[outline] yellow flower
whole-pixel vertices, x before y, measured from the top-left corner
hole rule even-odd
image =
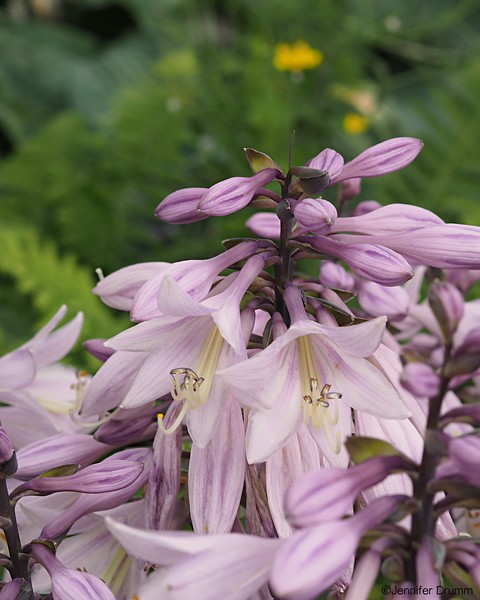
[[[290,71],[294,73],[299,73],[305,70],[315,68],[323,62],[323,53],[319,50],[313,48],[303,40],[299,40],[292,44],[282,43],[275,45],[275,52],[273,62],[275,69],[282,71]]]
[[[360,134],[364,132],[369,128],[370,122],[367,116],[361,115],[357,113],[350,112],[345,115],[343,122],[343,128],[345,132],[351,135],[356,135]]]

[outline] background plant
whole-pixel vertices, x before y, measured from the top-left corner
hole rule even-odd
[[[413,202],[433,209],[446,219],[478,224],[480,216],[476,196],[476,147],[480,132],[478,27],[480,16],[477,4],[471,1],[426,3],[420,7],[409,2],[325,2],[285,3],[226,2],[99,0],[84,2],[8,0],[0,12],[0,146],[3,156],[0,166],[0,187],[3,220],[1,262],[3,349],[12,347],[65,301],[64,287],[78,298],[86,298],[95,280],[94,269],[99,266],[107,273],[130,262],[212,256],[219,249],[209,240],[225,238],[244,230],[244,215],[179,228],[156,223],[151,210],[165,195],[179,187],[209,185],[230,173],[249,173],[238,147],[255,145],[287,162],[288,148],[294,128],[293,154],[298,165],[323,146],[333,146],[350,158],[367,145],[399,134],[423,138],[427,149],[411,167],[407,179],[395,174],[365,184],[362,198],[382,197],[382,201]],[[316,68],[294,71],[274,68],[276,44],[292,44],[301,40],[324,56]],[[85,325],[85,337],[111,334],[121,326],[94,301]],[[37,263],[46,276],[38,276]]]

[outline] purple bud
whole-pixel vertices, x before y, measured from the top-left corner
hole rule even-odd
[[[126,502],[146,483],[150,467],[151,452],[145,448],[137,448],[119,452],[103,461],[103,464],[120,459],[142,462],[144,467],[139,476],[130,484],[121,486],[118,490],[99,493],[80,493],[79,496],[69,508],[45,525],[39,537],[43,539],[55,539],[66,533],[74,523],[84,516],[91,513],[114,508]]]
[[[467,423],[475,427],[480,427],[480,404],[473,404],[469,405],[463,405],[452,409],[442,415],[440,425],[441,427],[448,423],[453,422]]]
[[[386,315],[389,320],[394,321],[403,319],[408,312],[410,303],[409,297],[406,291],[400,287],[385,287],[372,282],[364,282],[359,286],[358,295],[359,301],[361,306],[369,315],[376,316]]]
[[[331,230],[337,216],[337,210],[331,203],[323,199],[316,199],[308,198],[297,203],[293,209],[295,217],[299,224],[307,231],[314,231],[318,233],[326,233]]]
[[[432,589],[437,590],[441,583],[439,574],[435,567],[435,563],[439,561],[434,558],[434,548],[431,546],[435,544],[441,544],[437,540],[424,537],[417,552],[416,568],[417,576],[417,582],[419,589],[430,590]]]
[[[60,434],[32,443],[22,448],[17,452],[18,468],[15,476],[20,479],[28,479],[35,477],[48,470],[64,464],[78,464],[82,466],[86,466],[110,451],[111,447],[96,441],[92,436],[85,434]]]
[[[371,177],[377,176],[393,172],[403,168],[412,162],[420,152],[423,146],[423,141],[414,138],[400,137],[388,140],[370,147],[344,166],[336,181],[341,181],[352,178]]]
[[[430,286],[428,297],[429,304],[436,318],[442,334],[444,343],[450,343],[464,312],[464,298],[460,291],[452,284],[448,282],[436,281]]]
[[[312,246],[319,251],[344,260],[357,274],[371,281],[387,286],[397,286],[403,284],[413,276],[412,268],[402,256],[387,248],[379,245],[362,243],[356,244],[345,244],[334,239],[321,236],[316,236],[311,239]]]
[[[316,156],[309,161],[306,165],[310,168],[328,172],[329,177],[331,181],[336,180],[344,165],[344,160],[341,155],[332,149],[326,148]]]
[[[269,168],[261,171],[251,177],[233,177],[218,183],[210,188],[202,198],[199,204],[199,210],[208,216],[224,216],[235,212],[243,208],[251,201],[257,190],[275,179],[276,173],[274,169]]]
[[[34,559],[44,567],[50,576],[52,583],[52,593],[54,600],[93,600],[116,600],[110,589],[98,578],[88,573],[72,569],[67,569],[55,556],[47,546],[41,543],[35,543],[32,547],[32,555]]]
[[[320,280],[321,284],[327,287],[342,290],[350,291],[354,289],[355,285],[355,280],[353,276],[337,263],[329,261],[324,261],[320,268]]]
[[[480,470],[477,468],[480,460],[480,438],[475,434],[454,438],[449,438],[448,447],[448,458],[437,467],[436,474],[436,478],[440,479],[449,478],[465,482],[478,487],[480,486]]]
[[[95,339],[86,340],[83,344],[84,348],[93,356],[102,362],[105,362],[108,358],[114,354],[115,350],[108,348],[104,346],[105,339],[100,339]]]
[[[376,457],[366,460],[358,465],[348,469],[338,468],[329,468],[306,474],[291,485],[285,496],[285,506],[288,519],[295,526],[301,528],[314,526],[322,522],[340,518],[350,511],[356,499],[360,492],[380,482],[395,469],[405,465],[404,460],[398,456],[390,456],[388,457]]]
[[[34,492],[41,495],[64,491],[70,491],[95,494],[115,491],[131,484],[138,478],[144,467],[141,463],[135,461],[121,460],[111,460],[88,466],[74,474],[66,476],[42,477],[33,479],[18,487],[12,492],[11,497],[16,498]]]
[[[4,427],[0,427],[0,466],[7,462],[12,458],[14,451],[12,443],[9,437],[3,428]]]
[[[405,496],[392,496],[380,497],[348,519],[327,521],[310,528],[299,530],[286,540],[277,553],[271,572],[270,584],[275,596],[303,600],[315,598],[336,581],[351,563],[361,538],[371,528],[391,515],[406,500]]]
[[[465,294],[467,293],[473,284],[477,282],[480,278],[480,270],[471,270],[465,269],[463,270],[453,270],[447,272],[447,280],[461,290]]]
[[[0,595],[0,600],[18,600],[22,598],[31,598],[31,583],[23,579],[16,578],[11,581],[7,583],[1,588]],[[35,593],[35,599],[37,596]]]
[[[440,387],[440,379],[430,366],[424,363],[416,362],[411,362],[406,365],[400,377],[400,382],[405,389],[414,395],[420,398],[431,398],[437,395]]]
[[[278,217],[275,213],[256,213],[246,221],[246,225],[253,233],[261,237],[272,239],[280,239],[280,221]]]
[[[361,190],[361,178],[350,178],[350,179],[340,182],[340,191],[339,198],[341,202],[345,202],[359,195]]]
[[[185,224],[200,221],[208,218],[208,215],[198,211],[199,202],[209,189],[206,188],[184,188],[169,194],[158,206],[155,211],[155,216],[161,220],[171,224]]]
[[[372,235],[386,235],[407,232],[435,225],[443,224],[442,220],[432,212],[417,206],[401,204],[390,204],[392,205],[383,206],[359,216],[345,217],[338,218],[332,228],[332,232],[347,232]]]
[[[426,227],[394,236],[373,236],[371,242],[382,244],[408,257],[413,259],[419,263],[440,268],[453,269],[461,268],[480,269],[480,228],[471,226],[451,224],[439,224]]]
[[[359,203],[355,208],[353,212],[352,216],[357,217],[368,214],[369,213],[382,207],[382,206],[379,202],[372,200],[364,201]],[[355,181],[353,180],[348,180],[346,183],[350,181]]]
[[[153,439],[158,428],[156,416],[161,409],[160,406],[143,405],[137,408],[120,411],[125,416],[130,414],[129,418],[113,418],[101,425],[94,435],[94,437],[97,441],[114,446],[125,446],[149,439]]]

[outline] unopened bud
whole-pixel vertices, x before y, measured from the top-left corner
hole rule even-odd
[[[450,342],[464,313],[464,300],[463,296],[456,286],[448,282],[436,280],[431,286],[428,297],[429,304],[436,318],[441,331],[444,343]]]
[[[421,398],[431,398],[437,395],[440,387],[440,379],[430,366],[424,363],[416,362],[411,362],[406,365],[401,375],[400,380],[402,386],[408,391],[414,395]]]
[[[4,475],[11,475],[15,472],[17,468],[17,464],[16,460],[14,456],[14,451],[12,443],[9,437],[5,431],[1,426],[0,428],[0,472]]]

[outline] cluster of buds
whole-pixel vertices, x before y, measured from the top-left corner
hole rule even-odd
[[[3,505],[16,513],[22,543],[16,546],[23,570],[16,568],[14,549],[4,559],[14,582],[29,581],[29,565],[37,563],[32,572],[34,591],[65,599],[69,569],[80,569],[71,580],[88,590],[70,597],[196,599],[314,599],[325,593],[353,600],[367,600],[379,573],[401,594],[425,585],[437,590],[451,582],[480,594],[480,553],[474,539],[480,483],[477,473],[480,372],[478,301],[464,300],[470,287],[480,276],[480,228],[445,223],[431,211],[410,205],[361,202],[349,211],[350,201],[361,192],[361,179],[387,174],[407,166],[423,148],[419,139],[397,138],[372,146],[348,163],[333,149],[325,149],[303,166],[290,166],[286,172],[269,156],[252,148],[245,151],[253,176],[231,178],[207,188],[190,188],[171,193],[157,208],[156,217],[177,226],[229,214],[248,206],[262,210],[246,222],[255,237],[223,241],[224,252],[206,260],[188,260],[176,263],[152,262],[132,265],[101,278],[94,291],[108,306],[128,312],[135,325],[107,340],[89,340],[85,348],[103,364],[92,378],[81,373],[73,384],[74,400],[62,411],[59,403],[34,398],[35,357],[45,345],[44,365],[58,360],[69,348],[72,324],[52,334],[56,321],[12,357],[2,359],[13,374],[4,397],[5,428],[17,441],[4,443],[4,464],[13,481]],[[35,405],[41,422],[55,422],[56,430],[39,429],[28,441],[18,411]],[[301,272],[305,261],[318,261],[316,275]]]

